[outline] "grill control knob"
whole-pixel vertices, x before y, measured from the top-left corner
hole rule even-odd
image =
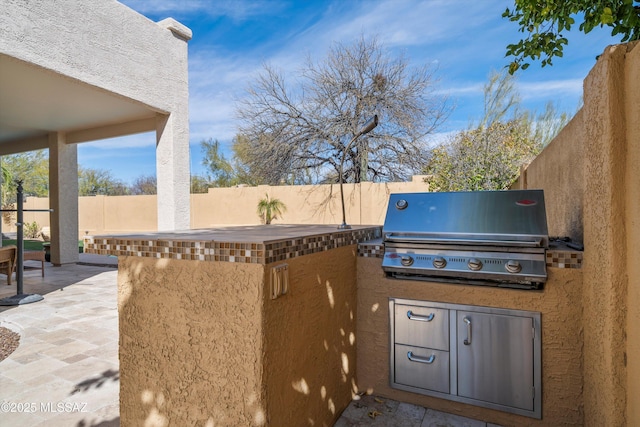
[[[398,210],[402,210],[407,208],[408,207],[408,203],[406,200],[402,199],[401,199],[396,202],[395,206]]]
[[[468,268],[473,271],[478,271],[482,269],[483,265],[481,261],[479,259],[475,258],[471,258],[468,262]]]
[[[413,257],[412,257],[408,255],[405,255],[401,256],[401,264],[404,266],[410,266],[412,265],[414,261]]]
[[[518,261],[514,260],[509,260],[505,265],[506,270],[510,273],[518,273],[522,270],[522,266],[521,265]]]
[[[433,266],[436,268],[440,269],[445,267],[447,263],[446,259],[440,256],[438,256],[434,258],[433,262]]]

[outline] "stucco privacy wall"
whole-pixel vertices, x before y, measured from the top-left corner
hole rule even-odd
[[[581,319],[582,270],[576,269],[548,268],[549,279],[543,291],[528,291],[482,286],[474,286],[429,282],[397,280],[386,278],[382,270],[380,258],[359,257],[357,264],[358,300],[357,353],[357,377],[359,390],[374,394],[504,426],[546,426],[583,425],[582,383],[582,324],[575,319]],[[540,420],[402,391],[389,388],[389,297],[541,312],[542,344],[542,419]]]
[[[131,117],[132,122],[118,123],[86,129],[62,129],[68,143],[83,142],[140,131],[155,131],[157,136],[157,157],[159,229],[189,229],[189,162],[187,42],[191,31],[171,19],[155,23],[114,0],[96,1],[70,0],[42,1],[35,3],[22,0],[4,0],[0,30],[0,53],[86,85],[141,103],[148,107],[150,115],[143,117]],[[46,143],[40,147],[31,146],[26,150],[48,147]]]
[[[323,185],[291,186],[267,186],[232,188],[211,188],[206,195],[192,194],[192,220],[193,228],[208,227],[221,224],[259,224],[259,219],[256,212],[258,202],[267,194],[271,197],[280,199],[288,207],[283,218],[273,222],[296,224],[341,224],[342,220],[339,185]],[[383,224],[389,194],[395,192],[415,192],[428,191],[428,186],[421,176],[416,176],[413,181],[400,183],[378,183],[344,184],[346,219],[348,224]]]
[[[564,128],[521,174],[512,188],[519,188],[544,189],[548,226],[549,236],[571,237],[574,241],[583,242],[584,157],[584,114],[581,109]]]
[[[194,194],[190,196],[191,228],[206,228],[223,225],[260,224],[256,211],[258,202],[268,194],[283,201],[287,207],[284,217],[273,223],[302,224],[338,224],[342,223],[339,187],[335,185],[319,185],[315,186],[269,186],[226,188],[211,188],[207,194]],[[79,238],[89,235],[149,231],[157,231],[156,196],[94,196],[79,198]],[[383,224],[389,195],[395,192],[425,192],[429,189],[421,176],[415,176],[411,182],[345,184],[346,219],[348,224]],[[49,215],[45,213],[25,212],[25,222],[37,222],[40,227],[49,226]],[[39,209],[48,207],[49,199],[29,197],[25,203],[25,209]],[[3,231],[15,231],[14,220],[3,224]]]
[[[626,389],[625,365],[626,351],[624,339],[627,307],[626,245],[621,243],[626,241],[624,193],[620,191],[625,188],[626,127],[624,62],[627,46],[622,45],[608,48],[584,81],[585,147],[586,162],[585,169],[585,206],[584,229],[586,250],[584,256],[585,275],[584,290],[584,319],[597,319],[599,321],[585,324],[585,414],[591,425],[625,425]]]
[[[640,425],[640,265],[638,251],[640,247],[640,119],[640,63],[640,45],[636,45],[634,49],[627,53],[625,65],[625,102],[627,114],[626,126],[627,130],[627,142],[625,186],[625,215],[627,238],[627,249],[628,307],[626,328],[627,334],[627,350],[626,354],[627,372],[627,417],[628,425]]]
[[[638,42],[608,47],[584,81],[584,106],[581,113],[582,126],[576,130],[575,138],[563,136],[564,151],[573,152],[573,143],[582,146],[584,176],[572,176],[558,180],[548,179],[558,169],[566,167],[565,157],[561,155],[554,157],[545,152],[530,165],[527,171],[528,186],[535,182],[550,193],[567,194],[582,192],[583,231],[585,247],[584,256],[583,313],[582,317],[584,340],[584,406],[585,426],[615,425],[640,425],[640,264],[637,259],[640,248],[640,115],[640,48]],[[580,204],[579,198],[566,196],[566,204]],[[571,206],[568,211],[579,210],[581,206]],[[555,140],[547,149],[554,150]]]

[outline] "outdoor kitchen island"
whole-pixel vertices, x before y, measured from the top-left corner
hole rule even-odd
[[[548,279],[541,290],[530,290],[429,281],[395,279],[386,276],[382,267],[384,244],[380,239],[358,245],[359,256],[357,264],[358,302],[357,345],[357,385],[360,390],[380,396],[503,426],[535,426],[584,425],[583,400],[583,370],[582,277],[582,253],[552,241],[546,253]],[[407,305],[414,311],[413,315],[439,314],[443,306],[453,313],[458,305],[464,305],[466,310],[471,306],[486,309],[524,310],[539,313],[541,318],[541,355],[542,411],[539,419],[446,399],[446,394],[456,391],[447,389],[442,398],[408,391],[392,387],[390,362],[391,356],[390,301],[405,304],[404,310],[398,313],[407,321]],[[462,336],[458,336],[459,344],[455,343],[452,335],[446,349],[452,351],[466,347],[461,341],[466,338],[476,340],[477,333],[466,335],[466,326],[459,321],[462,326]],[[490,375],[485,379],[489,387],[496,387],[495,380]],[[450,383],[456,386],[468,378],[452,378]],[[510,340],[505,334],[494,338],[499,342]],[[522,378],[511,378],[511,384],[520,382]],[[419,313],[420,306],[431,307],[426,311]],[[441,355],[438,351],[429,351],[423,357],[432,354]],[[460,366],[456,369],[450,371],[460,373]],[[444,385],[449,386],[448,374]]]
[[[380,237],[380,226],[356,226],[347,230],[338,230],[334,225],[268,225],[112,236],[85,237],[85,252],[118,256],[118,286],[120,386],[120,421],[122,425],[236,425],[257,426],[332,425],[359,390],[356,383],[356,277],[357,243]]]

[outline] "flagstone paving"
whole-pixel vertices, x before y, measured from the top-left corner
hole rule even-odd
[[[57,267],[46,265],[44,280],[38,270],[26,270],[24,274],[24,293],[35,293],[45,296],[43,301],[17,306],[0,306],[0,325],[21,334],[20,343],[17,349],[0,363],[0,425],[13,427],[76,426],[95,426],[106,427],[119,425],[118,324],[116,296],[117,270],[113,268],[74,264]],[[0,274],[0,298],[16,294],[15,279],[11,286],[7,286],[4,276]]]
[[[0,363],[0,426],[24,427],[114,427],[120,425],[119,408],[118,326],[117,305],[117,272],[114,259],[84,255],[81,259],[82,264],[76,264],[54,267],[49,264],[45,267],[45,278],[41,277],[40,270],[26,270],[24,274],[24,293],[35,293],[45,296],[42,301],[19,306],[0,306],[0,325],[20,334],[19,347]],[[377,426],[407,426],[424,427],[447,426],[485,427],[491,424],[371,395],[352,401],[334,427]],[[16,294],[16,284],[6,286],[4,276],[0,274],[0,299]]]

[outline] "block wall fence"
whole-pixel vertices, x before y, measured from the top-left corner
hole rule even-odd
[[[237,225],[254,225],[262,223],[256,211],[258,202],[268,194],[270,198],[278,198],[287,206],[283,218],[274,219],[273,224],[342,224],[342,219],[339,184],[324,185],[235,187],[229,188],[210,188],[207,194],[190,194],[191,228],[195,229]],[[129,196],[98,196],[79,197],[79,221],[78,238],[82,239],[86,235],[112,234],[138,232],[157,232],[157,198],[153,195]],[[400,192],[426,192],[429,188],[423,177],[416,175],[411,182],[344,184],[347,224],[381,225],[384,221],[389,194]],[[37,222],[40,227],[49,227],[49,213],[24,212],[25,223]],[[49,207],[49,198],[28,197],[24,205],[25,209],[45,209]],[[5,213],[2,224],[2,232],[15,232],[15,217],[8,221]]]

